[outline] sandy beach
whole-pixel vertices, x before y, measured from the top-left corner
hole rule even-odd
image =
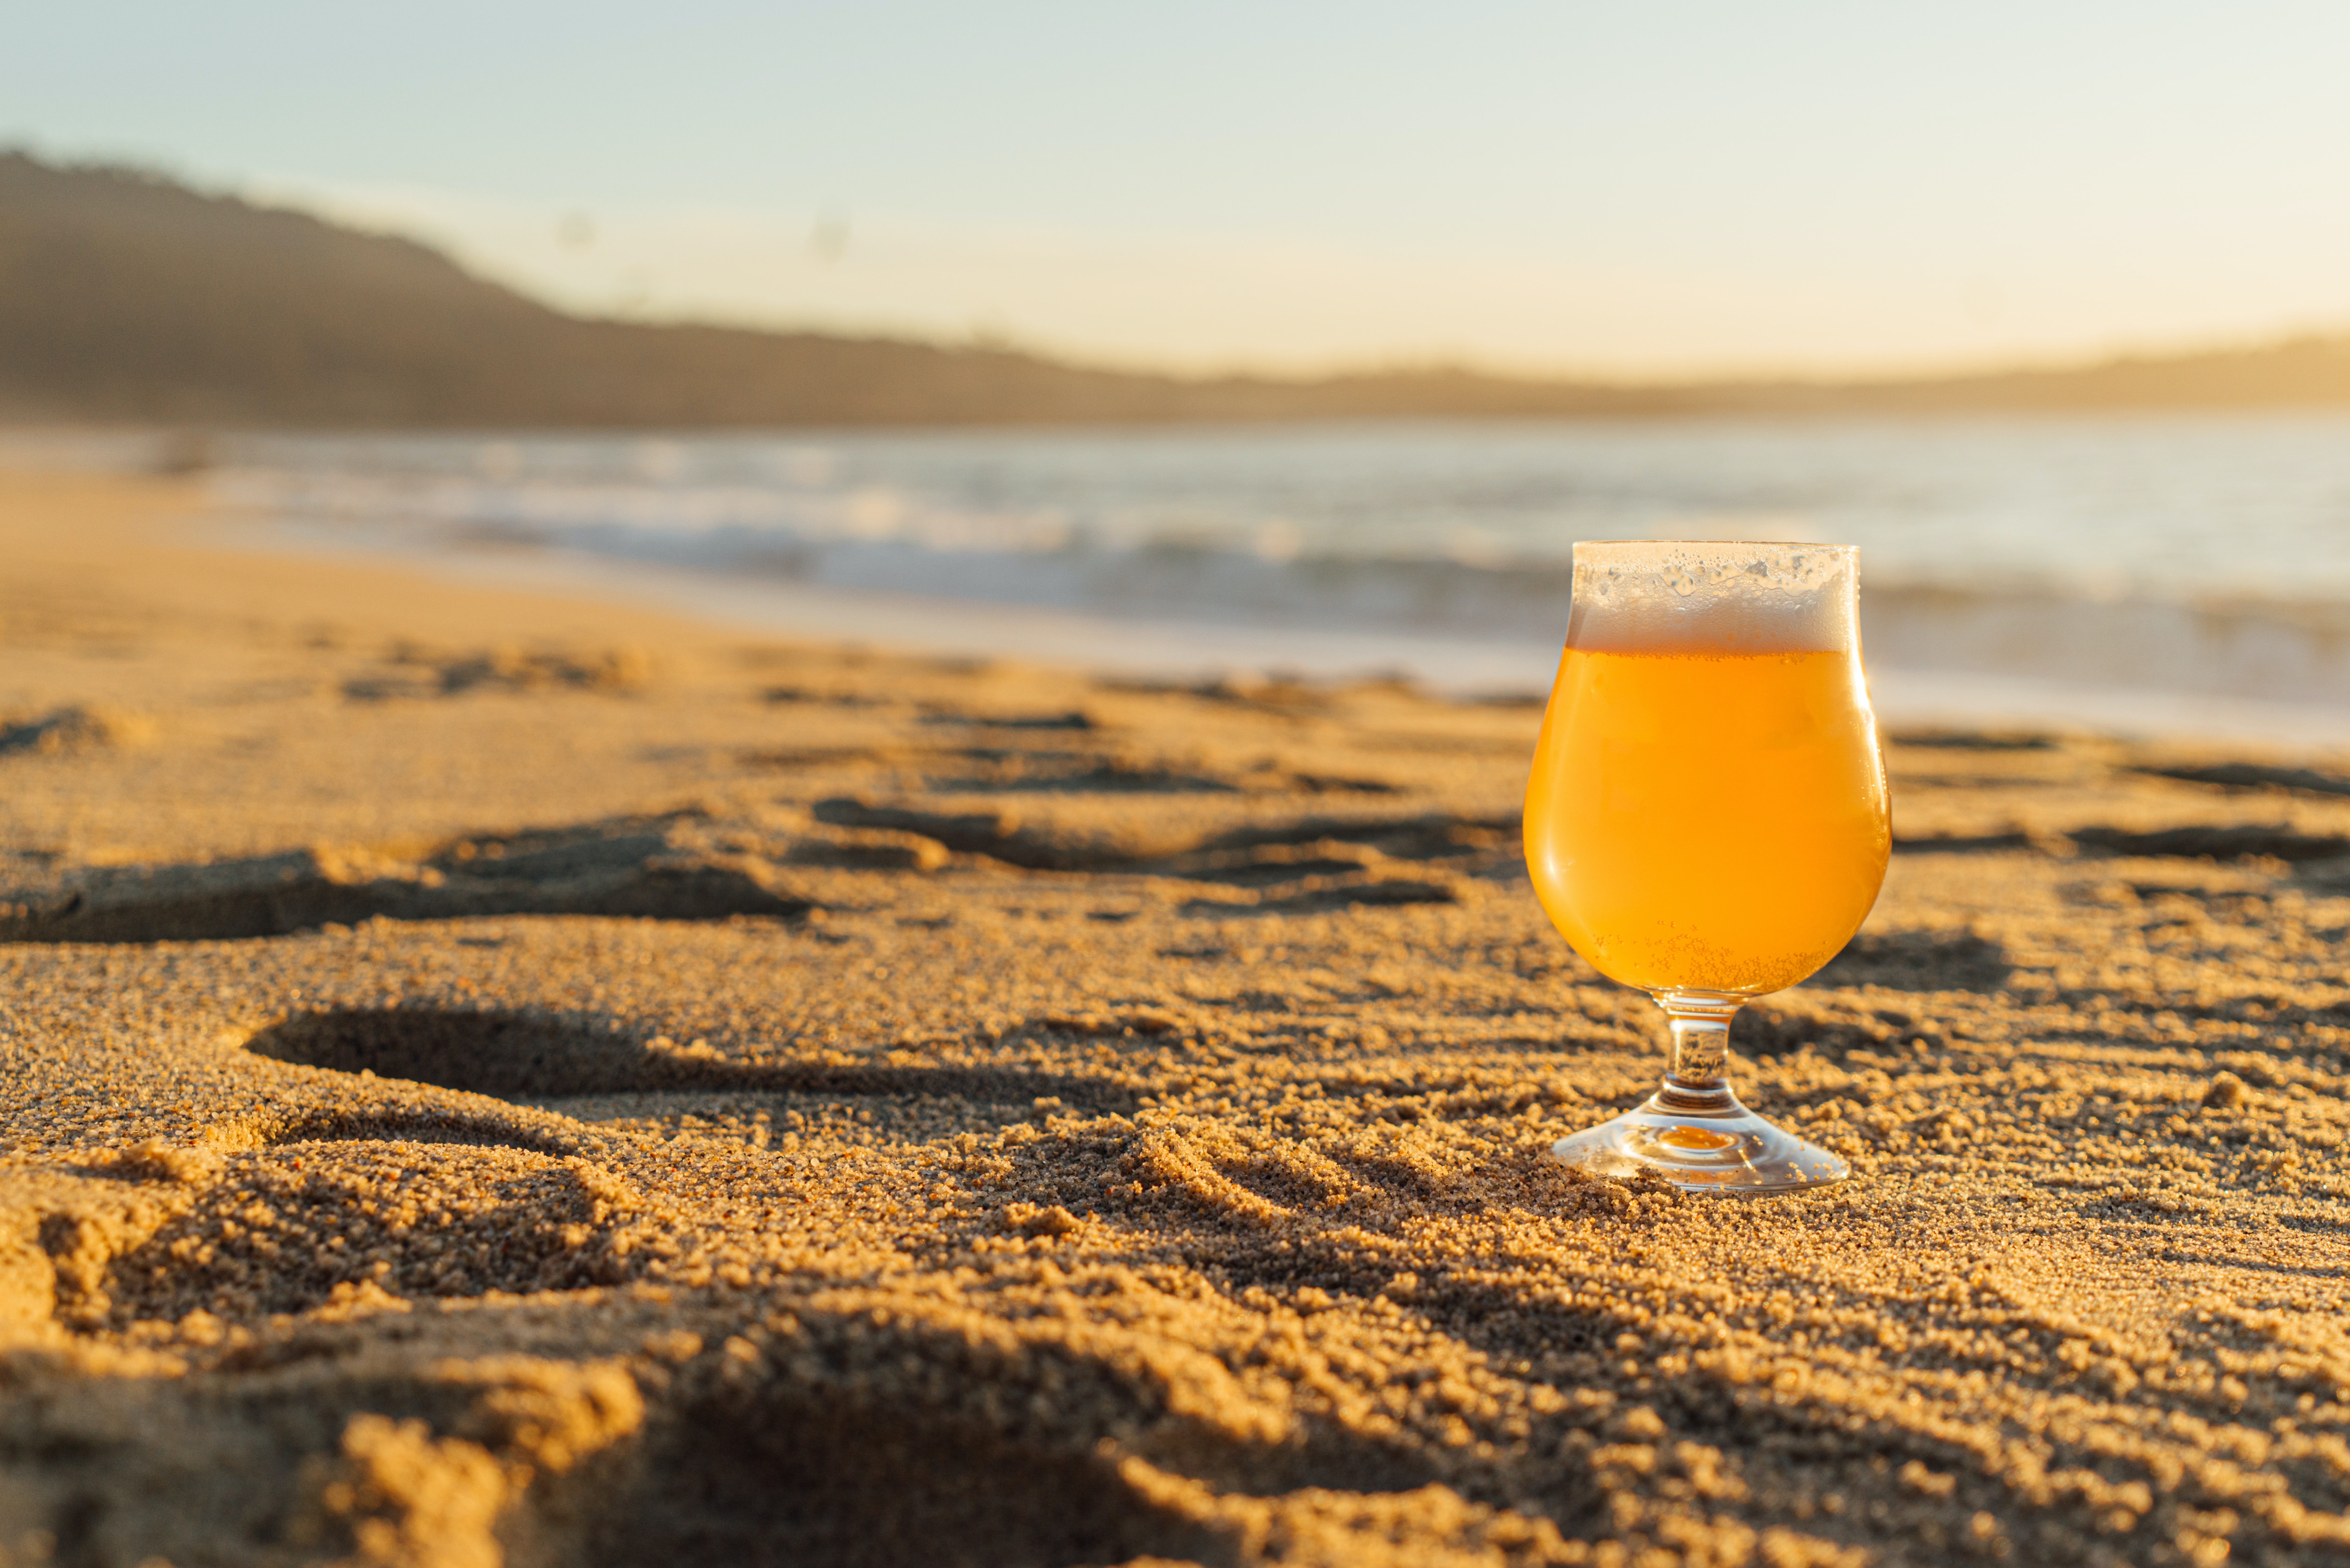
[[[1654,1007],[1587,970],[1545,924],[1524,877],[1515,824],[1537,709],[1434,700],[1404,685],[1181,684],[748,637],[639,611],[201,545],[183,484],[0,473],[0,1562],[85,1564],[1318,1564],[1453,1565],[2292,1564],[2350,1557],[2350,766],[2320,755],[2014,731],[1896,734],[1894,869],[1862,937],[1813,981],[1751,1006],[1733,1033],[1745,1098],[1849,1158],[1852,1181],[1812,1197],[1720,1201],[1565,1173],[1541,1151],[1646,1095],[1664,1061]]]

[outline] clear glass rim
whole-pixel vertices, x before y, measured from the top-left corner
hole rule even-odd
[[[1653,539],[1593,539],[1573,541],[1572,549],[1600,548],[1615,551],[1715,549],[1724,551],[1763,550],[1802,551],[1857,556],[1859,545],[1791,541],[1692,540]]]

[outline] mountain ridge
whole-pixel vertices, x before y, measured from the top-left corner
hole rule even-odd
[[[1173,375],[1082,366],[1002,347],[707,325],[641,323],[569,315],[473,275],[431,246],[191,188],[161,174],[116,166],[50,164],[23,153],[0,153],[0,421],[360,428],[752,428],[804,425],[1053,424],[1284,421],[1398,417],[1667,417],[1695,414],[2065,412],[2350,406],[2350,337],[2303,337],[2266,346],[1950,376],[1815,381],[1788,379],[1636,384],[1534,379],[1445,366],[1309,377]]]

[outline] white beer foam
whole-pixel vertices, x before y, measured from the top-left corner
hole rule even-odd
[[[1856,550],[1850,546],[1800,544],[1687,542],[1576,542],[1567,647],[1591,652],[1693,652],[1748,654],[1850,650],[1856,643]]]

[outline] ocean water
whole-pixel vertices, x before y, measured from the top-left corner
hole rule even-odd
[[[1856,544],[1863,553],[1864,636],[1873,677],[1915,691],[1995,693],[2009,706],[2100,691],[2122,708],[2168,697],[2222,716],[2279,708],[2350,721],[2350,413],[2282,416],[1888,421],[1475,421],[1154,430],[504,437],[245,436],[213,442],[215,492],[290,547],[394,551],[480,576],[598,583],[780,627],[1149,664],[1267,662],[1387,669],[1448,684],[1544,683],[1565,624],[1573,542],[1578,538],[1791,538]]]

